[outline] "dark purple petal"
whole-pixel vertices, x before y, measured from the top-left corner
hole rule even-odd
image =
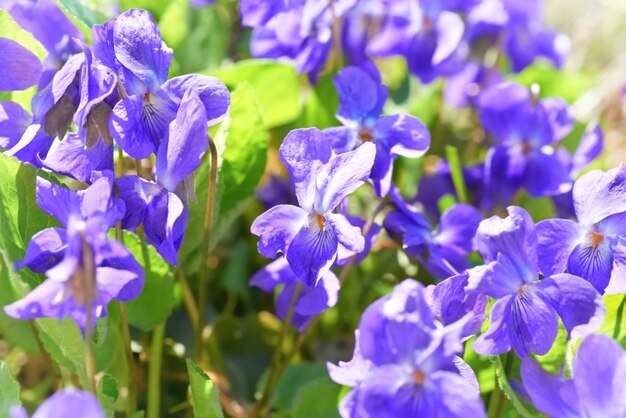
[[[524,108],[528,106],[530,102],[530,93],[527,88],[517,84],[509,82],[505,82],[494,86],[484,91],[480,96],[478,100],[478,104],[480,109],[480,119],[483,126],[500,141],[505,144],[514,139],[519,129],[519,118],[524,112]]]
[[[29,243],[23,260],[15,263],[15,268],[19,269],[27,265],[33,271],[37,273],[42,273],[50,269],[61,261],[66,245],[66,230],[59,228],[48,228],[39,232],[32,237]]]
[[[592,417],[624,416],[626,412],[626,382],[622,377],[626,371],[626,354],[620,345],[605,335],[593,335],[586,338],[580,346],[573,366],[574,382],[582,415]]]
[[[255,219],[251,227],[251,232],[259,237],[258,249],[261,254],[269,258],[274,258],[279,251],[285,255],[290,244],[299,232],[305,225],[308,221],[308,213],[304,210],[296,206],[288,205],[278,205],[265,212]]]
[[[108,267],[97,267],[97,288],[104,306],[111,300],[114,299],[121,301],[126,301],[134,299],[140,294],[144,283],[144,279],[143,270],[138,265],[139,275],[134,271],[123,269],[125,270]]]
[[[365,71],[358,67],[346,67],[336,74],[333,80],[339,96],[339,109],[336,115],[339,120],[346,125],[356,128],[360,122],[368,117],[371,111],[377,107],[379,90],[379,83],[374,79]],[[374,118],[379,115],[373,115]]]
[[[542,299],[533,287],[522,289],[519,295],[514,298],[511,304],[507,319],[509,327],[509,337],[513,348],[518,355],[523,359],[527,357],[531,352],[540,355],[546,354],[550,349],[555,341],[558,330],[558,326],[557,313],[553,307]]]
[[[163,89],[168,92],[172,100],[178,105],[182,101],[186,91],[191,89],[197,92],[199,99],[204,105],[209,126],[215,125],[224,118],[228,109],[230,102],[230,95],[228,90],[224,84],[218,79],[210,76],[193,74],[171,78],[164,84]]]
[[[592,285],[578,277],[571,274],[557,274],[546,278],[539,282],[538,287],[541,291],[540,297],[545,298],[556,310],[569,334],[574,338],[584,337],[599,328],[604,320],[605,310],[601,295],[594,289]]]
[[[111,135],[117,144],[127,153],[132,157],[136,159],[141,159],[146,158],[156,151],[156,146],[143,123],[143,99],[139,96],[131,96],[118,102],[112,112],[109,125]]]
[[[586,280],[592,284],[598,292],[603,293],[609,283],[613,266],[614,259],[612,250],[608,240],[603,239],[596,245],[594,245],[595,234],[593,232],[584,235],[582,239],[572,250],[568,258],[567,271],[573,275],[578,276]]]
[[[378,119],[373,130],[373,134],[376,140],[384,142],[388,152],[394,155],[398,155],[410,158],[416,158],[422,156],[428,149],[430,145],[430,133],[424,124],[418,119],[412,116],[404,114],[389,116],[384,116]]]
[[[481,206],[489,209],[496,208],[503,208],[510,204],[513,197],[522,185],[526,168],[527,156],[515,148],[508,148],[504,146],[496,146],[489,149],[485,158],[484,171],[484,194]]]
[[[32,121],[33,117],[18,104],[10,101],[0,101],[0,148],[8,149],[16,145]]]
[[[354,263],[357,266],[370,252],[382,228],[374,222],[364,238],[365,244],[363,250],[359,252]],[[347,248],[340,244],[338,247],[338,254],[336,263],[339,265],[344,265],[351,257],[355,255],[355,252],[347,249]],[[342,213],[352,225],[362,230],[364,228],[366,221],[361,218],[350,216],[344,206],[342,209]]]
[[[146,206],[153,197],[159,194],[162,190],[161,186],[133,175],[131,176],[123,176],[116,179],[116,185],[119,191],[120,197],[124,202],[126,207],[126,212],[122,221],[122,227],[126,229],[133,229],[138,227],[142,222],[144,218]]]
[[[10,39],[0,37],[0,73],[3,77],[0,77],[0,91],[13,91],[26,89],[36,84],[39,80],[42,70],[42,65],[36,55],[18,43]]]
[[[474,240],[478,226],[482,220],[482,216],[478,210],[470,205],[461,203],[453,206],[445,211],[441,216],[439,230],[435,236],[433,242],[457,249],[464,253],[468,254],[474,250]]]
[[[332,152],[329,140],[318,129],[312,128],[310,129],[299,129],[291,131],[285,138],[280,148],[280,155],[281,159],[286,166],[291,176],[296,192],[300,206],[306,210],[311,211],[314,205],[316,194],[316,180],[324,165],[330,160]]]
[[[295,305],[295,312],[300,315],[307,316],[319,314],[332,307],[337,303],[340,285],[339,281],[335,274],[330,270],[323,273],[315,286],[304,286],[298,299]],[[284,298],[288,305],[293,296],[297,284],[293,282],[286,285],[282,293],[285,294]]]
[[[161,256],[170,263],[175,266],[177,262],[178,251],[182,243],[188,218],[188,209],[176,194],[164,191],[155,196],[146,207],[143,223],[146,237],[151,244],[153,244]]]
[[[279,285],[297,281],[297,279],[287,261],[284,257],[280,257],[273,261],[255,273],[250,280],[250,285],[261,289],[266,292],[271,292]]]
[[[41,159],[45,158],[53,142],[53,138],[46,135],[42,126],[38,124],[34,124],[29,126],[16,144],[10,149],[6,151],[5,155],[13,156],[23,162],[31,164],[38,168],[41,167]]]
[[[137,9],[132,9],[118,16],[115,22],[113,33],[113,39],[115,55],[121,64],[129,70],[145,84],[147,92],[155,92],[167,79],[169,68],[174,52],[163,43],[159,29],[148,11]]]
[[[337,237],[332,229],[324,225],[320,228],[317,224],[317,220],[313,217],[309,222],[309,226],[302,227],[293,238],[287,249],[286,257],[293,271],[298,278],[310,286],[315,285],[319,280],[321,275],[330,268],[336,259],[338,243]]]
[[[324,135],[329,139],[332,148],[335,153],[338,154],[344,153],[352,150],[358,147],[361,143],[358,131],[355,129],[342,126],[343,127],[332,127],[323,130]]]
[[[537,152],[528,156],[527,161],[523,184],[530,195],[536,197],[549,196],[561,194],[570,190],[572,186],[572,182],[569,167],[563,163],[557,154],[547,154],[543,152]]]
[[[511,333],[508,317],[514,301],[514,296],[505,296],[494,304],[491,310],[490,317],[490,324],[488,330],[477,338],[472,347],[478,354],[487,355],[498,355],[510,351],[512,346],[509,334]]]
[[[174,192],[180,183],[200,166],[202,157],[207,149],[209,140],[207,130],[207,121],[204,107],[197,94],[194,90],[188,90],[182,100],[175,119],[171,123],[165,137],[159,146],[156,158],[156,170],[157,182],[169,191]]]
[[[579,242],[584,232],[577,223],[569,220],[557,219],[550,219],[539,222],[536,226],[538,241],[539,267],[541,272],[545,276],[562,273],[566,270],[569,256],[572,251]]]
[[[521,369],[521,375],[524,386],[528,393],[534,406],[540,411],[552,417],[569,417],[580,416],[580,412],[578,409],[577,395],[573,382],[569,381],[558,375],[553,375],[543,370],[539,364],[532,358],[527,358],[522,362]]]
[[[370,175],[370,179],[376,195],[382,198],[386,196],[391,188],[392,184],[393,158],[389,154],[388,150],[384,148],[384,145],[379,143],[376,147],[377,151],[374,160]]]
[[[113,145],[108,145],[102,140],[98,140],[97,144],[89,149],[85,149],[83,139],[77,133],[69,133],[63,141],[57,142],[56,148],[53,146],[45,159],[40,162],[42,166],[53,171],[58,174],[64,174],[82,182],[88,182],[93,171],[113,170]]]

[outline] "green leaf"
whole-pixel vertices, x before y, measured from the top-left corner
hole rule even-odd
[[[145,276],[144,287],[139,297],[126,303],[126,309],[129,324],[133,325],[142,330],[147,331],[162,323],[170,316],[175,300],[173,292],[173,274],[168,263],[159,255],[154,247],[147,244],[131,232],[123,231],[123,242],[139,263],[144,268]]]
[[[109,374],[105,374],[99,379],[97,390],[97,397],[99,402],[105,413],[107,418],[115,418],[115,404],[119,396],[119,385],[116,379]]]
[[[299,389],[293,401],[292,418],[339,418],[338,407],[338,401],[342,387],[331,381],[327,376],[312,381],[306,384]]]
[[[202,369],[201,369],[191,360],[187,358],[187,368],[190,382],[191,398],[195,418],[223,418],[223,413],[220,405],[218,389],[215,384]]]
[[[254,90],[248,83],[243,83],[231,94],[231,104],[228,115],[221,125],[214,139],[218,154],[218,175],[213,217],[213,223],[210,241],[210,250],[212,250],[228,230],[236,218],[239,217],[249,203],[264,172],[267,159],[268,133]],[[178,259],[185,262],[188,271],[196,271],[199,264],[199,254],[204,232],[203,228],[210,174],[210,158],[208,151],[201,166],[196,173],[196,189],[197,201],[189,204],[189,220],[183,244]]]
[[[339,125],[339,121],[336,119],[335,114],[338,110],[339,104],[339,100],[337,92],[333,83],[332,76],[325,76],[320,79],[317,85],[313,87],[306,93],[304,106],[299,119],[295,124],[299,127],[315,127],[322,129]]]
[[[13,406],[21,405],[20,396],[20,387],[18,383],[11,374],[8,365],[4,362],[0,360],[0,418],[10,418],[9,409]]]
[[[85,36],[88,42],[91,38],[91,29],[93,25],[104,23],[107,19],[109,17],[105,11],[108,3],[108,7],[112,5],[110,1],[94,0],[54,0],[57,5]]]
[[[328,372],[323,364],[315,363],[305,363],[290,366],[281,378],[276,388],[277,398],[275,404],[276,410],[288,410],[292,408],[299,390],[305,386],[306,384],[322,377],[327,376]],[[336,402],[334,406],[336,407]]]
[[[468,196],[462,169],[461,161],[460,160],[458,150],[456,147],[450,145],[446,145],[445,150],[446,156],[450,165],[451,175],[456,193],[460,203],[468,203]]]
[[[613,295],[605,294],[603,297],[606,308],[606,314],[604,322],[597,332],[600,333],[604,333],[618,342],[626,349],[626,295]]]
[[[293,65],[278,62],[271,60],[243,60],[230,67],[221,69],[211,74],[222,80],[231,90],[245,82],[249,82],[257,96],[265,119],[269,128],[273,128],[294,121],[299,115],[301,110],[299,94],[299,83]]]
[[[80,330],[74,321],[71,318],[67,317],[61,321],[51,318],[43,318],[35,320],[36,326],[40,332],[39,334],[44,347],[54,361],[62,366],[67,368],[76,373],[82,386],[85,388],[89,387],[89,381],[87,375],[85,363],[86,357],[86,351],[85,344]]]
[[[32,236],[43,229],[56,224],[54,220],[45,214],[37,205],[35,193],[37,170],[32,166],[20,163],[17,159],[0,154],[0,197],[0,225],[2,225],[2,232],[0,236],[0,248],[5,249],[10,261],[14,262],[22,258],[27,244]]]

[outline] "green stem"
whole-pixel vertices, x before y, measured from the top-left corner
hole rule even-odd
[[[295,309],[295,305],[302,290],[302,282],[298,282],[295,290],[292,296],[286,316],[283,321],[283,325],[279,334],[277,342],[274,351],[271,364],[270,371],[264,391],[261,398],[254,407],[250,415],[251,418],[258,417],[263,412],[267,405],[271,394],[282,373],[281,371],[280,359],[284,342],[285,339],[290,328]]]
[[[124,348],[126,355],[129,375],[128,378],[128,387],[127,412],[127,417],[132,418],[135,411],[136,403],[135,386],[133,380],[134,375],[133,371],[134,367],[134,360],[132,352],[130,330],[124,303],[120,301],[119,305],[120,309],[120,318],[125,347]]]
[[[198,315],[196,327],[196,362],[200,367],[204,367],[203,333],[205,317],[204,316],[206,301],[206,284],[208,272],[208,261],[210,237],[212,224],[217,177],[218,159],[218,155],[216,147],[213,141],[209,138],[209,145],[211,162],[210,169],[210,176],[207,197],[204,224],[204,232],[198,288],[198,302],[197,307],[198,311]]]
[[[93,330],[92,319],[93,321],[92,302],[90,297],[86,307],[86,330],[85,334],[86,354],[86,368],[88,380],[89,388],[90,391],[95,394],[96,393],[95,372],[95,359],[93,345]]]
[[[466,186],[463,175],[462,168],[457,148],[453,146],[447,145],[445,148],[446,157],[447,157],[455,190],[457,194],[459,202],[464,203],[468,203],[468,196]]]
[[[148,383],[147,406],[147,418],[160,418],[160,406],[162,361],[165,330],[165,322],[158,325],[153,331],[150,352]]]

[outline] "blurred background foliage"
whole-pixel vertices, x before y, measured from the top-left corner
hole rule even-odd
[[[218,76],[233,92],[229,117],[211,133],[220,151],[221,165],[209,280],[206,336],[210,378],[222,389],[222,406],[230,416],[240,416],[238,406],[250,404],[263,383],[281,323],[274,313],[273,296],[248,286],[250,276],[269,261],[256,253],[256,238],[248,231],[253,220],[266,209],[254,198],[255,188],[268,182],[271,175],[286,175],[276,153],[283,137],[292,129],[313,126],[322,128],[339,125],[334,115],[339,105],[330,70],[325,71],[316,87],[309,84],[305,76],[296,75],[293,64],[251,59],[248,48],[250,30],[241,26],[237,0],[217,0],[215,4],[195,9],[185,0],[57,0],[89,38],[88,26],[133,7],[148,9],[159,24],[164,41],[175,51],[170,76],[196,72]],[[128,385],[135,385],[135,393],[145,394],[151,343],[156,327],[167,317],[162,375],[162,416],[187,416],[192,412],[188,397],[188,366],[202,382],[202,372],[185,363],[185,357],[193,357],[194,312],[185,303],[196,291],[209,165],[203,164],[196,176],[198,203],[191,203],[189,226],[179,258],[187,277],[179,277],[151,248],[141,244],[132,233],[124,237],[127,247],[149,267],[144,294],[126,307],[133,332],[135,358],[132,382],[125,381],[129,364],[115,348],[123,337],[102,324],[96,331],[98,368],[108,371],[99,388],[99,399],[122,411]],[[626,160],[626,101],[624,97],[626,77],[626,2],[611,0],[546,0],[546,24],[570,36],[572,53],[561,71],[540,60],[511,79],[525,85],[539,84],[541,97],[560,96],[572,104],[578,125],[563,143],[573,151],[587,123],[600,119],[605,133],[605,152],[590,168],[610,168]],[[280,381],[274,403],[278,417],[337,417],[336,402],[319,402],[323,399],[338,400],[346,391],[328,379],[324,362],[350,359],[353,347],[353,332],[365,307],[408,276],[429,284],[433,279],[382,233],[369,257],[349,274],[336,306],[323,314],[320,323]],[[391,92],[386,109],[387,113],[405,112],[419,117],[430,129],[434,140],[426,157],[416,160],[399,160],[394,175],[405,196],[414,196],[421,173],[430,170],[445,154],[444,144],[457,147],[463,164],[473,164],[484,158],[484,133],[471,109],[455,109],[442,101],[443,80],[424,86],[408,74],[404,60],[394,58],[376,61]],[[9,322],[3,313],[0,317],[0,359],[5,360],[22,387],[21,397],[27,406],[38,405],[54,385],[54,378],[84,380],[84,349],[80,335],[63,335],[61,346],[53,336],[68,330],[54,320],[40,320],[35,324]],[[479,377],[483,394],[488,397],[497,384],[490,361],[474,354],[467,358]],[[551,200],[521,196],[519,203],[531,211],[536,221],[555,215]],[[614,338],[625,342],[626,326],[621,326],[623,306],[621,299],[606,301],[616,323],[604,325],[607,331],[619,329]],[[375,201],[369,188],[361,188],[351,203],[352,214],[371,214]],[[33,325],[50,337],[42,340],[61,368],[45,363],[32,334]],[[558,344],[542,361],[545,368],[558,367],[566,354],[564,344]],[[15,255],[2,253],[0,257],[0,282],[9,282]],[[119,304],[113,303],[106,321],[120,322]],[[7,371],[0,369],[0,399],[11,388],[2,383]],[[34,180],[34,171],[15,173],[20,181]],[[296,336],[291,334],[284,349],[289,352]],[[140,396],[138,409],[145,409],[147,400]],[[508,405],[509,416],[517,416],[515,410]]]

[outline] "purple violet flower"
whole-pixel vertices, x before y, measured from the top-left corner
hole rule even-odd
[[[527,88],[507,81],[482,92],[479,100],[480,116],[483,126],[498,140],[499,144],[490,149],[485,159],[485,196],[492,200],[488,207],[506,205],[521,186],[531,195],[537,197],[561,194],[571,189],[572,185],[569,166],[557,148],[559,143],[572,129],[574,122],[567,104],[564,100],[556,98],[536,99]]]
[[[572,338],[582,337],[596,330],[603,322],[605,310],[601,295],[587,281],[571,274],[554,274],[538,280],[538,249],[537,234],[531,217],[524,209],[513,206],[508,208],[509,217],[503,219],[496,216],[481,222],[477,234],[478,249],[485,259],[485,264],[468,270],[469,278],[465,290],[469,293],[479,293],[498,299],[491,309],[490,328],[474,342],[473,348],[478,354],[495,355],[507,352],[512,348],[524,360],[531,352],[542,356],[549,351],[557,335],[558,324],[557,315]]]
[[[541,412],[555,418],[579,417],[584,418],[607,417],[621,417],[626,416],[626,381],[622,378],[626,372],[626,353],[620,345],[609,337],[600,334],[588,336],[581,344],[573,363],[573,378],[567,379],[561,375],[553,375],[543,370],[539,364],[532,358],[524,360],[521,367],[521,374],[524,385],[535,407]]]
[[[401,241],[403,247],[407,254],[416,257],[425,268],[434,276],[441,280],[464,271],[470,266],[466,256],[475,249],[474,237],[482,216],[475,208],[467,204],[456,204],[444,212],[441,216],[439,230],[435,232],[430,225],[425,216],[404,201],[397,190],[393,189],[391,194],[397,209],[388,213],[383,224],[389,235]]]
[[[87,305],[92,307],[93,324],[97,318],[105,315],[106,305],[113,299],[124,301],[136,298],[143,288],[144,276],[143,270],[128,250],[120,242],[107,238],[107,231],[123,218],[125,207],[122,201],[112,197],[112,172],[94,177],[93,183],[88,189],[80,191],[70,190],[41,179],[37,178],[37,203],[44,211],[58,220],[64,228],[48,228],[34,235],[27,248],[24,259],[15,264],[17,269],[27,266],[36,273],[46,273],[47,279],[20,300],[4,307],[5,312],[11,317],[28,320],[43,317],[62,319],[67,316],[71,317],[84,332],[87,325]]]
[[[76,416],[78,410],[82,418],[105,418],[105,414],[100,405],[97,399],[93,394],[79,390],[73,389],[71,390],[63,390],[56,393],[51,396],[41,404],[33,414],[31,418],[64,418],[72,416]],[[26,410],[20,406],[10,408],[10,418],[28,418],[29,416]]]
[[[168,262],[176,266],[178,251],[181,246],[187,224],[188,213],[186,193],[182,190],[184,181],[200,166],[202,157],[208,148],[207,118],[204,105],[195,89],[188,89],[178,109],[176,117],[170,124],[158,148],[156,158],[156,182],[146,180],[133,175],[119,177],[116,182],[127,209],[121,225],[127,229],[133,229],[143,224],[146,238]]]
[[[379,34],[372,39],[368,46],[368,54],[375,57],[386,57],[396,55],[402,55],[406,57],[409,69],[414,74],[424,83],[428,83],[438,77],[450,74],[457,67],[454,58],[463,38],[464,30],[464,24],[460,15],[450,10],[456,9],[456,2],[448,2],[425,0],[418,1],[412,0],[396,0],[388,3],[388,15]]]
[[[177,110],[187,90],[194,89],[204,105],[209,126],[216,124],[223,118],[229,105],[229,93],[225,86],[217,78],[200,75],[186,75],[167,80],[168,73],[173,53],[162,41],[160,32],[150,13],[144,10],[131,9],[114,19],[110,19],[102,25],[93,25],[93,51],[105,66],[113,70],[124,87],[127,97],[123,97],[114,107],[109,122],[109,128],[111,135],[121,148],[132,157],[138,159],[146,158],[157,150],[170,124],[177,115]]]
[[[329,139],[319,130],[313,128],[290,131],[280,148],[280,157],[290,173],[295,188],[299,206],[289,205],[278,205],[260,215],[251,226],[251,232],[259,236],[258,251],[265,256],[273,259],[279,251],[284,255],[294,273],[301,280],[310,285],[316,284],[325,271],[331,267],[337,258],[338,245],[341,244],[350,251],[359,252],[364,249],[364,239],[359,228],[352,226],[345,216],[334,211],[345,197],[362,185],[369,176],[375,155],[375,145],[367,143],[353,151],[335,155],[332,151]]]
[[[373,63],[369,62],[359,67],[346,67],[335,76],[334,82],[339,94],[340,104],[336,117],[343,123],[345,127],[330,128],[323,131],[330,136],[333,150],[338,154],[356,149],[364,143],[371,142],[376,145],[376,156],[370,177],[377,195],[381,197],[386,195],[390,189],[394,158],[399,155],[411,158],[421,157],[427,150],[430,144],[430,134],[424,124],[415,117],[404,114],[388,116],[381,116],[382,110],[388,96],[388,88],[382,84],[379,71]]]
[[[571,274],[579,276],[590,282],[599,292],[620,293],[626,292],[626,168],[622,163],[619,167],[603,172],[599,170],[591,171],[576,181],[572,194],[574,207],[578,222],[561,219],[552,219],[539,222],[537,228],[540,255],[539,266],[544,275],[558,274],[566,270]]]
[[[426,299],[423,286],[414,280],[407,279],[395,287],[392,293],[378,300],[368,307],[363,314],[356,335],[355,351],[352,360],[335,365],[328,363],[329,374],[335,382],[352,388],[341,402],[340,413],[343,418],[369,417],[384,418],[429,416],[463,417],[486,417],[483,403],[480,398],[477,379],[470,367],[458,356],[463,350],[462,338],[465,327],[473,314],[464,315],[460,320],[445,326],[435,319]]]
[[[295,60],[296,69],[297,73],[306,73],[312,82],[316,81],[319,72],[327,60],[333,45],[333,13],[340,19],[355,4],[356,0],[290,0],[243,0],[240,7],[243,25],[254,27],[250,45],[252,56],[259,58],[271,58],[275,59],[286,58]]]

